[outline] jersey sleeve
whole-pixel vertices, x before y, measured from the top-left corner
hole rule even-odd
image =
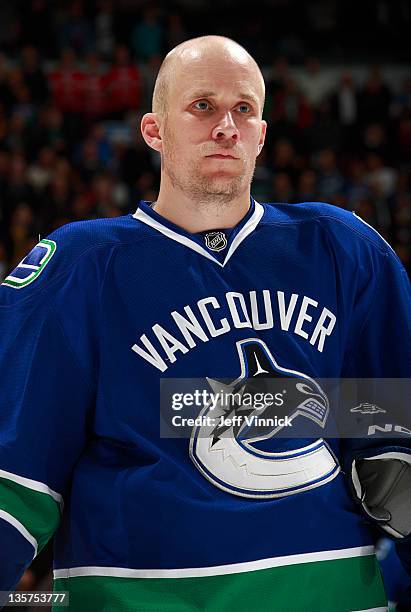
[[[387,252],[373,261],[374,268],[370,270],[370,278],[365,280],[364,285],[355,305],[350,328],[349,343],[343,366],[342,377],[369,378],[411,378],[411,294],[410,283],[406,272],[395,253]]]
[[[87,254],[80,258],[70,246],[70,240],[64,237],[60,240],[43,242],[47,247],[37,245],[4,282],[0,289],[0,370],[1,384],[0,407],[0,553],[0,590],[7,591],[14,588],[24,570],[47,542],[58,527],[73,468],[85,445],[94,407],[96,356],[92,322],[98,317],[95,284],[97,274]],[[57,249],[50,260],[44,264],[52,241]]]
[[[356,439],[342,439],[344,465],[354,497],[362,507],[368,519],[378,525],[393,538],[407,541],[403,549],[410,550],[410,522],[403,511],[411,502],[409,486],[411,469],[411,417],[409,404],[411,375],[411,297],[410,284],[406,273],[398,258],[387,246],[374,260],[374,267],[368,272],[373,274],[362,286],[363,290],[358,299],[358,313],[354,310],[350,332],[349,349],[346,353],[342,377],[357,379],[358,401],[359,406],[372,406],[374,413],[362,417],[363,427]]]
[[[409,280],[405,270],[396,255],[388,247],[375,258],[369,274],[359,285],[361,290],[355,301],[349,329],[347,348],[341,378],[356,379],[357,399],[358,407],[363,404],[374,405],[375,414],[358,421],[366,425],[376,423],[387,432],[387,440],[391,431],[404,427],[404,434],[396,442],[411,447],[411,435],[405,435],[407,428],[411,428],[411,416],[408,404],[411,391],[411,289]],[[380,436],[375,436],[376,430],[365,428],[364,439],[352,444],[353,448],[361,443],[367,447],[384,441]]]

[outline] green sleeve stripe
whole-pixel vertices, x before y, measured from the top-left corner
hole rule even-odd
[[[30,489],[41,492],[46,493],[52,497],[55,501],[62,505],[63,505],[63,499],[61,495],[52,489],[42,482],[31,479],[0,469],[0,478],[5,478],[13,481]]]
[[[16,519],[38,543],[38,551],[41,550],[56,530],[60,521],[60,506],[49,494],[31,489],[15,482],[7,478],[0,477],[0,510],[4,511]]]

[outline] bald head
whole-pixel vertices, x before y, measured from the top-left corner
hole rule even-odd
[[[250,73],[256,80],[262,110],[264,105],[265,91],[264,79],[256,62],[252,57],[241,45],[229,38],[213,35],[209,35],[191,39],[183,42],[170,51],[165,58],[158,73],[154,89],[152,103],[152,111],[162,116],[166,115],[169,97],[174,86],[178,85],[178,78],[182,71],[190,71],[190,66],[199,62],[215,63],[220,66],[223,60],[236,63],[248,69]]]

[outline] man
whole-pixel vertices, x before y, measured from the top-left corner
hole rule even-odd
[[[0,412],[1,590],[13,588],[26,565],[55,531],[55,589],[70,592],[70,608],[77,611],[306,610],[326,611],[383,610],[386,600],[366,521],[348,488],[349,479],[370,520],[376,519],[401,540],[411,531],[406,512],[398,511],[397,497],[408,493],[407,483],[410,452],[405,442],[386,449],[383,441],[353,448],[322,440],[321,433],[329,414],[328,400],[314,377],[405,377],[410,365],[409,290],[404,271],[392,250],[375,232],[350,213],[322,204],[262,206],[249,196],[255,161],[264,144],[266,124],[262,119],[264,82],[257,64],[240,45],[224,37],[206,36],[180,44],[166,57],[158,76],[153,97],[153,112],[143,116],[141,127],[146,143],[161,154],[161,186],[156,204],[141,202],[135,214],[116,219],[81,222],[65,226],[41,242],[6,280],[1,290],[2,408]],[[316,436],[282,439],[273,429],[254,437],[237,424],[243,406],[215,404],[215,415],[232,417],[233,427],[222,418],[216,426],[200,419],[190,428],[190,439],[160,436],[160,381],[207,378],[211,390],[246,390],[256,382],[283,376],[295,381],[301,397],[289,405],[293,423],[311,422]],[[371,481],[382,480],[387,492],[382,503],[374,487],[364,482],[372,467]],[[196,412],[210,417],[209,402]],[[343,460],[350,470],[346,478],[340,469]],[[388,476],[380,465],[393,467]]]

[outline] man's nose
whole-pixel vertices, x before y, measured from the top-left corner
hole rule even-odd
[[[239,131],[234,121],[233,116],[231,112],[228,112],[223,115],[220,120],[213,129],[212,134],[212,138],[215,140],[231,140],[235,142],[239,139]]]

